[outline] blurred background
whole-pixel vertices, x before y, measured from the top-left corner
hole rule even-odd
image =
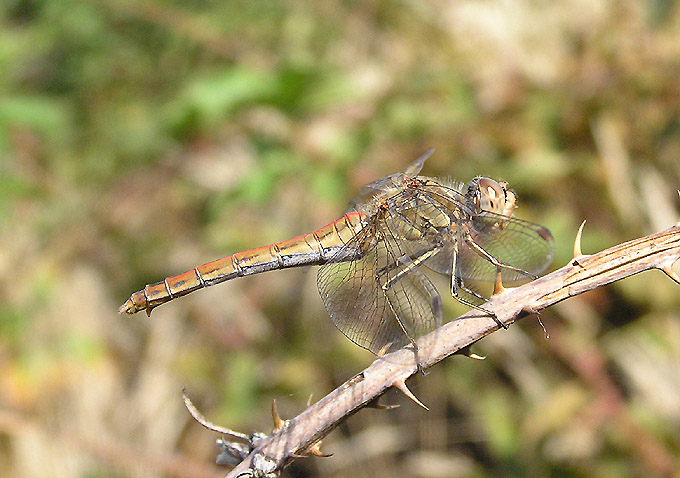
[[[587,219],[582,248],[587,254],[673,225],[680,217],[680,5],[672,0],[458,1],[265,2],[261,1],[3,0],[0,9],[0,475],[22,477],[215,477],[227,471],[214,466],[217,436],[192,421],[182,404],[182,386],[211,421],[244,432],[271,431],[270,405],[275,398],[285,419],[293,416],[371,363],[373,357],[347,340],[330,322],[316,290],[316,270],[286,270],[248,277],[207,289],[157,309],[152,317],[116,315],[118,307],[135,289],[234,252],[303,234],[337,219],[363,184],[403,169],[428,147],[437,148],[422,172],[466,181],[478,174],[508,180],[519,197],[518,217],[546,225],[557,239],[556,269],[569,261],[578,224]],[[550,339],[532,317],[481,341],[475,348],[485,362],[453,356],[408,384],[432,410],[427,413],[392,391],[382,401],[402,405],[392,411],[362,410],[327,437],[322,450],[334,457],[297,460],[285,476],[369,477],[592,477],[680,476],[680,288],[654,270],[564,302],[541,313]],[[445,315],[451,319],[466,310],[445,299]]]

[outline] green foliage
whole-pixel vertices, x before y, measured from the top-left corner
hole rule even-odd
[[[286,401],[285,411],[302,411],[310,392],[318,399],[368,364],[364,352],[345,342],[327,318],[315,289],[314,273],[273,273],[234,281],[163,306],[149,319],[115,317],[116,306],[132,291],[221,256],[306,233],[335,219],[362,185],[401,170],[429,146],[437,148],[423,173],[466,181],[478,174],[508,180],[519,197],[517,216],[549,226],[557,242],[556,268],[570,260],[577,226],[587,218],[582,247],[586,254],[676,223],[680,149],[678,111],[678,8],[675,2],[652,0],[631,5],[578,2],[323,2],[64,0],[0,1],[0,397],[4,427],[0,463],[9,476],[28,476],[32,469],[51,476],[126,476],[137,473],[124,457],[176,456],[209,464],[215,453],[213,436],[187,420],[178,392],[188,382],[202,396],[211,420],[249,432],[270,427],[267,412],[272,396]],[[316,459],[302,463],[308,476],[447,476],[448,470],[435,472],[438,461],[462,456],[460,476],[663,476],[678,465],[680,409],[677,368],[680,345],[677,285],[651,273],[564,302],[541,314],[551,340],[530,320],[479,343],[490,359],[482,363],[453,358],[440,365],[447,373],[419,379],[432,411],[424,418],[407,405],[394,412],[360,412],[328,440],[335,472]],[[372,428],[385,431],[385,442],[401,444],[374,457],[358,439]],[[412,467],[426,451],[431,468]],[[445,298],[447,318],[461,310]],[[151,458],[156,474],[173,473]]]

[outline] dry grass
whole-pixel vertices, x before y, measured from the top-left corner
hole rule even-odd
[[[303,409],[310,393],[319,398],[372,360],[332,328],[315,290],[315,271],[282,271],[232,282],[160,308],[151,320],[118,318],[116,308],[132,290],[220,256],[301,234],[335,219],[361,184],[399,170],[430,145],[437,150],[424,172],[467,180],[478,173],[508,180],[520,197],[518,216],[545,224],[558,240],[557,266],[567,262],[577,225],[587,218],[583,249],[586,254],[676,223],[680,177],[680,6],[668,1],[463,2],[280,2],[263,9],[250,1],[169,6],[166,2],[74,1],[57,2],[6,2],[0,9],[0,305],[0,469],[9,476],[216,476],[214,437],[190,421],[180,398],[183,385],[213,421],[245,431],[270,429],[270,401],[277,397],[282,414],[291,416]],[[391,412],[365,411],[350,419],[325,445],[334,458],[301,461],[289,472],[318,476],[658,476],[680,453],[680,303],[676,287],[661,274],[648,273],[555,306],[542,315],[551,339],[530,321],[480,342],[483,363],[451,358],[410,386],[433,410],[424,412],[407,403]],[[447,316],[458,316],[457,304],[446,303]]]

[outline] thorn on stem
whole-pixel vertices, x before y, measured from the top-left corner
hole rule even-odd
[[[659,269],[665,273],[668,277],[677,283],[680,284],[680,276],[672,269],[672,265],[665,265],[659,268]]]
[[[393,381],[392,386],[396,388],[406,395],[410,399],[418,405],[428,411],[430,409],[422,403],[407,387],[403,378]]]
[[[501,268],[497,267],[496,275],[494,285],[493,296],[499,295],[505,291],[505,289],[502,283],[502,279]]]
[[[471,351],[471,346],[466,346],[458,351],[457,353],[476,360],[485,360],[486,356],[481,356]]]
[[[586,220],[584,220],[579,227],[574,243],[573,254],[573,263],[574,265],[578,264],[578,259],[583,256],[581,245],[582,234],[584,226],[585,226]]]
[[[271,411],[274,425],[273,429],[273,433],[277,433],[285,427],[285,421],[281,419],[279,414],[276,400],[274,399],[272,403],[272,407]]]
[[[320,449],[321,445],[321,440],[311,446],[308,450],[308,455],[325,458],[326,457],[330,457],[334,454],[327,454],[323,453]]]

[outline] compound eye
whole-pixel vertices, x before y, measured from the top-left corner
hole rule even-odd
[[[481,178],[478,183],[479,189],[479,200],[478,204],[481,210],[487,211],[499,214],[503,214],[505,209],[506,191],[498,182],[489,178]]]

